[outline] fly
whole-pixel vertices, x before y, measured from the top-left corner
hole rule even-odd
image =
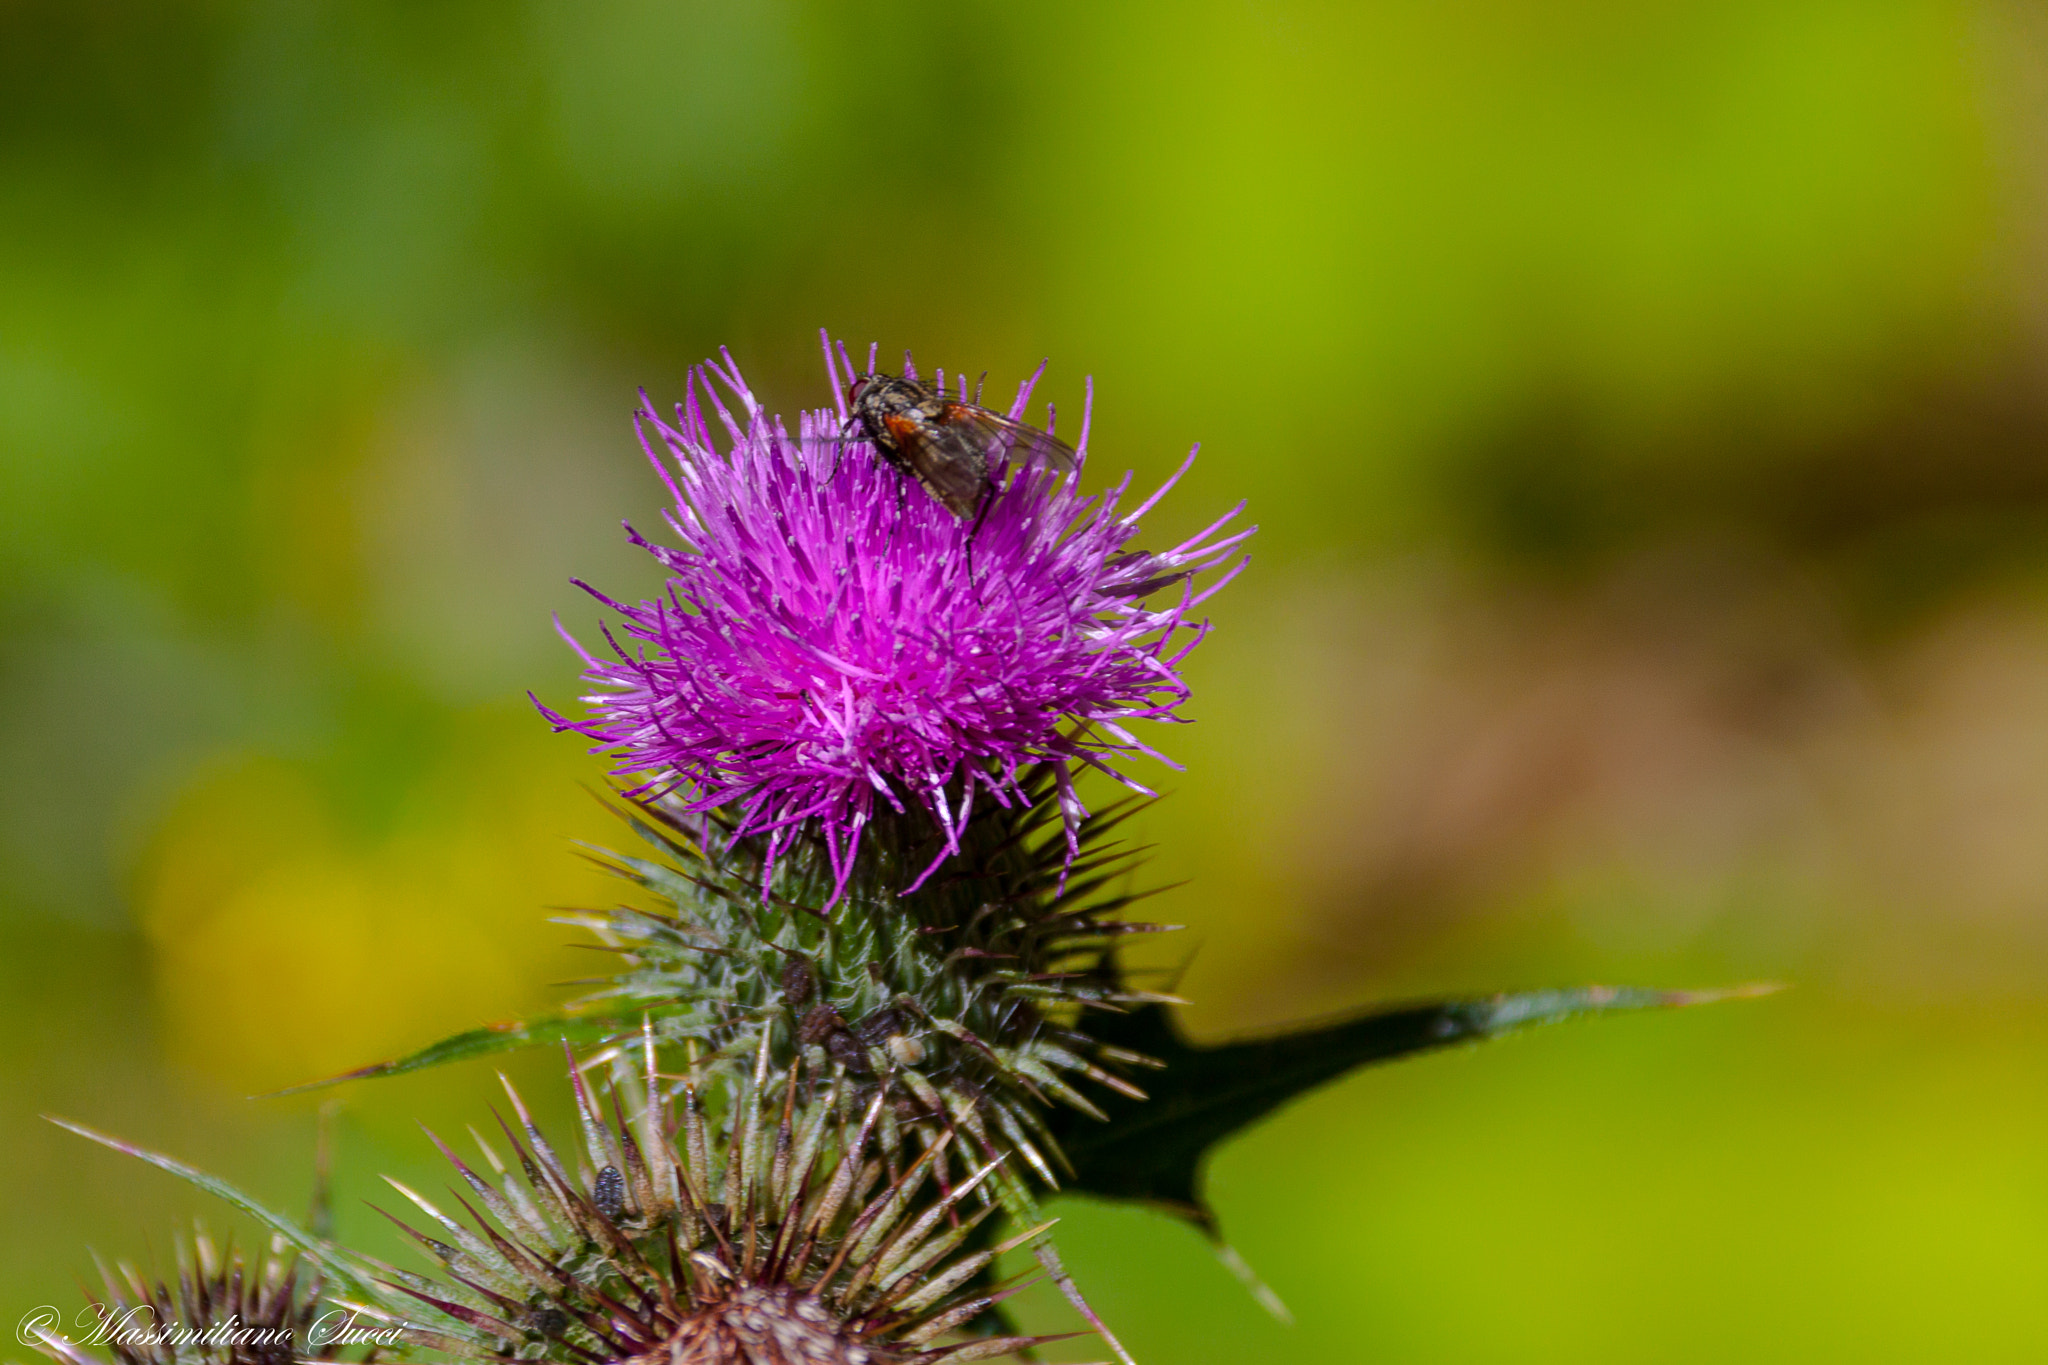
[[[886,462],[902,474],[916,479],[933,498],[960,519],[974,515],[1006,467],[1015,462],[1065,473],[1078,467],[1075,450],[1049,433],[906,376],[872,373],[857,377],[849,387],[850,425],[857,425]]]

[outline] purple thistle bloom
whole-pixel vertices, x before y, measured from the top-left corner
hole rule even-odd
[[[1100,496],[1080,493],[1076,476],[1031,467],[1004,471],[979,518],[960,519],[881,460],[870,443],[845,438],[847,408],[801,413],[796,438],[759,407],[728,353],[691,374],[671,425],[646,400],[636,417],[643,445],[675,500],[667,522],[688,548],[672,550],[627,533],[670,572],[666,597],[629,606],[578,583],[623,618],[606,654],[588,651],[566,634],[586,665],[588,718],[574,721],[542,708],[556,728],[584,733],[640,782],[636,795],[679,793],[690,809],[731,808],[740,834],[766,837],[766,867],[807,831],[823,838],[839,899],[866,830],[878,813],[923,808],[943,835],[941,853],[904,891],[915,890],[953,851],[979,797],[1007,806],[1025,798],[1018,782],[1029,765],[1060,764],[1058,798],[1070,838],[1083,811],[1067,764],[1084,762],[1141,791],[1107,761],[1117,754],[1154,753],[1128,730],[1134,719],[1172,719],[1189,692],[1175,670],[1208,629],[1190,614],[1244,566],[1243,558],[1199,591],[1193,577],[1228,560],[1252,529],[1224,533],[1243,506],[1167,552],[1127,550],[1140,520],[1194,460],[1134,510],[1120,510],[1131,476]],[[1032,375],[1008,412],[1020,419],[1038,375]],[[846,392],[828,340],[825,358],[836,392]],[[714,378],[738,400],[739,420],[719,397]],[[718,451],[706,407],[731,441]],[[1076,451],[1085,458],[1088,415]]]

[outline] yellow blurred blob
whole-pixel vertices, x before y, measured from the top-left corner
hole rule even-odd
[[[279,1088],[406,1052],[460,1029],[548,1007],[565,996],[549,984],[602,967],[566,950],[575,932],[549,922],[548,908],[617,898],[617,885],[575,854],[574,839],[618,847],[629,834],[578,786],[594,776],[571,742],[553,742],[531,719],[496,716],[472,723],[407,797],[384,833],[370,838],[347,830],[307,769],[258,757],[220,765],[192,786],[164,824],[143,869],[137,904],[156,955],[158,995],[174,1060],[213,1081],[247,1093]]]

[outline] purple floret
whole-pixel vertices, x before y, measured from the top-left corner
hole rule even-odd
[[[1058,796],[1070,843],[1083,808],[1072,787],[1072,764],[1085,763],[1143,791],[1111,765],[1117,755],[1154,753],[1127,729],[1130,721],[1171,719],[1189,694],[1176,669],[1209,628],[1190,614],[1243,567],[1242,557],[1201,589],[1193,575],[1229,561],[1251,529],[1225,533],[1243,504],[1198,535],[1167,551],[1128,550],[1141,518],[1195,458],[1136,509],[1120,511],[1131,476],[1101,495],[1082,495],[1074,477],[1042,469],[1009,469],[978,520],[958,518],[882,461],[867,441],[843,440],[845,409],[801,413],[796,438],[758,406],[728,354],[692,373],[671,425],[646,402],[636,416],[643,445],[676,502],[666,520],[686,548],[660,547],[627,530],[670,574],[666,597],[627,606],[580,584],[621,616],[604,653],[583,649],[589,715],[576,721],[542,708],[556,727],[590,736],[642,796],[673,794],[691,809],[729,808],[741,834],[765,837],[768,869],[795,838],[820,837],[841,895],[868,825],[881,813],[923,808],[943,835],[939,857],[903,891],[915,890],[953,851],[978,798],[1007,806],[1021,799],[1024,770],[1047,760],[1060,765]],[[841,347],[842,379],[828,342],[826,361],[838,393],[854,372]],[[1035,373],[1009,410],[1021,419]],[[721,401],[714,378],[737,399],[738,417]],[[706,407],[730,440],[717,450]],[[1088,416],[1076,450],[1085,457]]]

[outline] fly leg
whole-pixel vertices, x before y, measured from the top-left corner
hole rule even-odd
[[[842,426],[836,443],[833,464],[827,483],[836,483],[840,466],[848,443],[855,438],[855,429],[857,425],[857,419],[849,418]]]
[[[1007,460],[998,466],[996,474],[986,482],[977,500],[975,514],[964,543],[964,556],[968,580],[979,602],[979,587],[974,573],[973,556],[975,542],[979,532],[1000,493],[1003,473],[1007,471]]]

